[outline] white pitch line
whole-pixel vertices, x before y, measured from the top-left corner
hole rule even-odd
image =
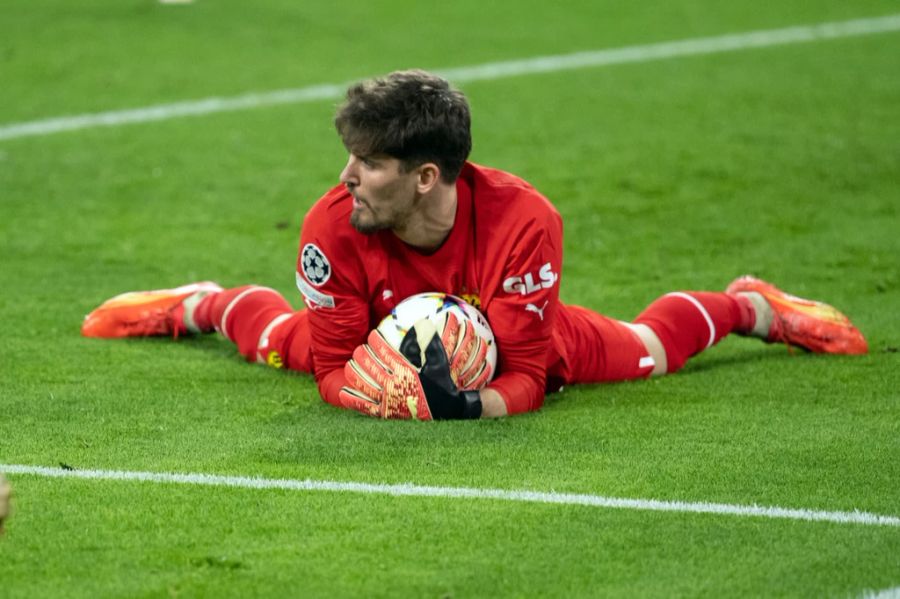
[[[860,599],[900,599],[900,587],[896,587],[889,589],[882,589],[879,591],[865,591],[860,597]]]
[[[876,591],[866,591],[861,595],[860,599],[900,599],[900,586],[892,588],[884,589]]]
[[[466,499],[489,499],[506,501],[638,510],[722,515],[866,525],[900,527],[900,517],[856,511],[852,512],[830,511],[749,505],[738,505],[702,502],[669,501],[650,499],[632,499],[583,494],[457,487],[425,486],[410,483],[398,484],[382,484],[313,480],[271,479],[253,477],[216,475],[195,473],[163,473],[105,470],[76,470],[26,465],[0,464],[0,472],[47,477],[180,484],[258,489],[275,489],[299,491],[318,491],[397,496]]]
[[[462,83],[601,66],[666,59],[677,57],[710,54],[875,34],[900,30],[900,13],[880,17],[791,27],[659,43],[490,63],[435,71],[455,83]],[[133,109],[59,117],[4,125],[0,127],[0,140],[46,135],[89,128],[141,123],[277,105],[302,103],[341,98],[348,84],[316,84],[307,87],[180,102]]]

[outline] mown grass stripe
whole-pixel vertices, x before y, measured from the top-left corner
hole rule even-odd
[[[691,502],[620,498],[586,494],[418,485],[410,483],[390,484],[312,480],[275,479],[241,476],[230,476],[195,473],[164,473],[108,470],[76,470],[28,465],[0,464],[0,472],[58,478],[144,482],[261,489],[276,489],[313,492],[320,491],[398,496],[466,499],[489,499],[506,501],[638,510],[706,514],[868,525],[900,527],[900,517],[860,512],[824,511],[773,506],[739,505],[705,502]]]
[[[667,42],[489,63],[439,70],[439,74],[457,83],[495,79],[576,69],[734,51],[882,33],[900,30],[900,13],[880,17],[789,27]],[[230,97],[216,97],[131,109],[59,117],[9,124],[0,127],[0,140],[44,135],[90,128],[142,123],[285,104],[292,104],[335,99],[342,96],[348,83],[311,85],[307,87],[246,94]]]

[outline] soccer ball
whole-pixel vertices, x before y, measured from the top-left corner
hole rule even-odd
[[[485,361],[491,368],[491,378],[496,373],[497,349],[493,333],[485,317],[477,309],[460,298],[452,295],[438,292],[430,292],[414,295],[400,302],[380,323],[377,328],[392,347],[398,350],[406,334],[418,321],[426,319],[430,320],[439,334],[443,329],[448,314],[454,314],[460,323],[466,322],[473,327],[475,334],[487,347]]]

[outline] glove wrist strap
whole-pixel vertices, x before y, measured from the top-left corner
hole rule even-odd
[[[482,403],[479,391],[473,390],[468,391],[463,391],[459,394],[463,400],[463,409],[460,418],[463,419],[477,419],[481,417],[482,413]]]

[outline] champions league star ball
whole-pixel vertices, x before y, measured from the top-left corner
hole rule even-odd
[[[449,294],[433,292],[414,295],[400,302],[381,322],[377,328],[393,348],[399,349],[402,341],[406,334],[420,320],[429,319],[439,333],[443,330],[448,314],[454,314],[461,324],[466,322],[473,327],[476,337],[487,345],[486,362],[491,368],[492,377],[496,373],[497,349],[493,333],[485,317],[477,309],[460,298]]]

